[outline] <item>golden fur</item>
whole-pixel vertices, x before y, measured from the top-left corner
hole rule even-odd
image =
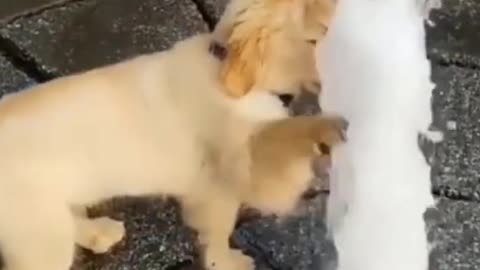
[[[320,116],[303,116],[279,120],[269,121],[253,133],[242,153],[230,160],[232,166],[239,168],[247,181],[238,182],[221,172],[213,184],[203,186],[203,189],[184,197],[180,196],[184,220],[199,232],[199,243],[204,247],[203,252],[204,263],[208,269],[216,269],[251,270],[255,269],[252,259],[242,254],[241,251],[229,248],[229,238],[236,222],[238,212],[243,204],[258,210],[264,214],[286,215],[293,212],[301,201],[301,197],[311,184],[313,177],[311,165],[313,157],[319,154],[318,144],[333,146],[343,141],[346,127],[344,120],[340,118]]]
[[[212,270],[252,270],[251,259],[228,247],[228,241],[240,204],[246,204],[268,213],[285,214],[292,210],[308,185],[311,174],[310,161],[317,143],[333,145],[341,140],[343,122],[340,118],[314,117],[285,119],[288,115],[281,103],[271,95],[271,91],[290,91],[290,82],[270,88],[276,80],[255,76],[252,86],[263,91],[242,91],[242,98],[234,99],[224,94],[235,88],[225,88],[218,75],[230,68],[208,52],[209,46],[218,33],[198,35],[178,43],[170,50],[138,57],[124,62],[61,78],[3,98],[0,105],[0,246],[7,270],[67,270],[74,254],[74,243],[101,254],[124,236],[123,223],[106,218],[87,219],[81,208],[115,196],[160,194],[172,195],[180,199],[186,222],[199,232],[199,239],[204,248],[205,265]],[[292,54],[299,53],[302,58],[303,43],[288,44]],[[286,64],[272,55],[268,65]],[[279,35],[274,42],[288,43],[289,36]],[[229,24],[226,15],[217,29]],[[266,6],[255,13],[269,12],[270,7]],[[239,38],[234,26],[230,34]],[[233,7],[243,1],[232,1]],[[305,81],[296,77],[292,81]]]
[[[228,94],[233,97],[241,97],[253,89],[266,90],[270,91],[274,90],[291,89],[296,92],[298,88],[302,87],[315,92],[319,92],[318,73],[315,66],[314,50],[316,42],[323,37],[328,28],[329,23],[334,11],[334,0],[246,0],[242,1],[231,1],[214,32],[217,38],[225,43],[228,53],[221,70],[221,79],[225,86]]]

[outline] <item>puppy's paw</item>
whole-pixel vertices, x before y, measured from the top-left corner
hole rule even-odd
[[[125,234],[125,228],[123,222],[117,221],[107,217],[101,217],[90,220],[92,223],[92,229],[88,235],[88,239],[86,239],[87,246],[83,247],[88,249],[97,254],[105,253],[114,245],[121,241]]]
[[[338,116],[322,116],[318,118],[313,131],[315,139],[320,148],[323,152],[322,148],[327,147],[333,146],[346,141],[347,137],[346,135],[348,127],[348,122],[345,118]]]
[[[322,87],[320,81],[316,80],[312,81],[309,81],[302,84],[301,89],[304,91],[317,94],[321,92]]]
[[[235,249],[231,249],[225,252],[210,252],[207,256],[205,261],[207,270],[223,270],[227,269],[232,270],[255,270],[255,265],[253,259],[248,256],[244,254],[239,250]]]

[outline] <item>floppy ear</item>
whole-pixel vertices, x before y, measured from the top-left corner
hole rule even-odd
[[[220,73],[220,79],[224,86],[227,95],[238,98],[247,94],[255,84],[258,77],[258,73],[262,69],[264,56],[263,49],[264,46],[258,30],[254,33],[250,33],[241,37],[241,38],[229,41],[226,46],[227,50],[227,55],[223,63]]]

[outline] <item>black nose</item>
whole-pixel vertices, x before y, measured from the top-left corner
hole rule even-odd
[[[295,99],[292,104],[290,110],[291,108],[291,113],[293,116],[302,115],[313,115],[317,114],[321,112],[321,109],[319,105],[318,98],[317,94],[307,91],[302,91]]]
[[[289,107],[292,102],[294,98],[295,97],[291,94],[278,94],[277,96],[281,101],[284,107]]]

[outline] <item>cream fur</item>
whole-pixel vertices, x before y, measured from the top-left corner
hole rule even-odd
[[[32,269],[67,270],[73,253],[74,224],[68,206],[90,204],[119,195],[141,195],[161,193],[179,196],[187,194],[192,190],[201,190],[210,179],[210,168],[201,166],[208,146],[224,141],[222,126],[231,115],[229,100],[224,98],[216,77],[219,61],[208,53],[210,35],[200,35],[179,43],[170,51],[140,57],[111,66],[55,80],[11,96],[0,103],[0,150],[1,154],[0,223],[0,244],[9,270]],[[51,249],[45,249],[41,243],[49,243]]]

